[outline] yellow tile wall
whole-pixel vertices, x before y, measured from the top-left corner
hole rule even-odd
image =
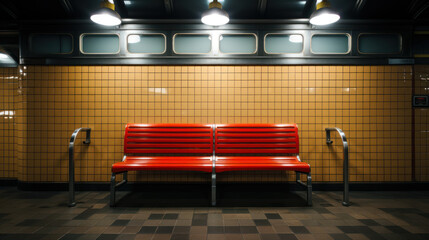
[[[15,120],[16,118],[15,103],[17,96],[17,87],[19,75],[16,68],[0,68],[0,178],[8,179],[17,177],[15,147]]]
[[[349,140],[350,148],[350,180],[362,182],[410,181],[412,172],[411,121],[412,67],[408,66],[22,66],[21,94],[17,99],[17,133],[18,177],[20,181],[63,182],[68,180],[68,162],[67,147],[70,136],[74,129],[81,127],[93,128],[91,145],[87,148],[80,143],[76,148],[76,181],[95,182],[109,181],[111,165],[123,157],[123,133],[125,123],[298,123],[300,131],[301,159],[311,164],[314,181],[331,182],[342,181],[342,144],[336,135],[333,147],[326,146],[324,127],[338,127],[344,130]],[[131,174],[131,181],[153,182],[209,182],[209,175],[201,173],[152,171],[154,172]],[[218,175],[219,181],[287,181],[293,179],[293,174],[278,172],[233,172]]]
[[[416,181],[429,181],[429,108],[415,108],[415,156],[416,166],[415,170],[416,174]],[[415,65],[415,95],[429,95],[429,65]]]

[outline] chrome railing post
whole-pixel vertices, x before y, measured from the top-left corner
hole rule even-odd
[[[75,173],[74,160],[74,147],[75,141],[79,132],[82,131],[86,131],[86,138],[84,142],[83,140],[83,144],[89,145],[90,143],[90,138],[91,128],[77,128],[73,133],[70,139],[69,148],[69,202],[68,207],[72,207],[76,206],[75,197],[74,183],[75,179],[74,177]]]
[[[338,128],[325,128],[326,134],[326,143],[328,144],[332,144],[333,142],[331,139],[330,131],[337,131],[339,134],[342,140],[343,146],[343,162],[344,160],[343,167],[343,175],[344,183],[343,200],[342,204],[345,206],[349,206],[350,205],[349,198],[349,165],[348,148],[348,144],[346,136],[342,130]]]

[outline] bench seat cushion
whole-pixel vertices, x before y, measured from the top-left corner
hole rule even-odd
[[[213,167],[212,162],[210,156],[184,156],[186,157],[178,156],[153,156],[149,157],[145,156],[127,156],[125,161],[116,163],[112,165],[112,172],[116,173],[121,172],[130,171],[153,170],[166,170],[189,171],[193,171],[212,172]]]
[[[217,173],[220,172],[232,171],[253,170],[285,170],[302,172],[309,173],[310,171],[310,165],[304,162],[300,162],[297,157],[293,156],[221,156],[217,157],[216,166],[215,168]]]

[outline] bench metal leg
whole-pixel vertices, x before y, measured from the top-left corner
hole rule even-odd
[[[128,182],[128,172],[122,172],[118,173],[112,173],[110,191],[110,206],[113,207],[114,207],[116,203],[115,199],[117,198],[115,196],[116,192],[116,188]],[[121,182],[117,183],[116,182],[116,175],[122,173],[123,175],[123,179]]]
[[[301,185],[307,189],[307,204],[310,206],[312,206],[312,180],[311,173],[305,173],[303,174],[307,174],[307,182],[305,183],[301,181],[300,177],[300,173],[298,172],[296,172],[296,182]]]
[[[114,207],[115,205],[115,198],[116,182],[116,173],[112,173],[111,179],[110,194],[110,207]]]
[[[309,206],[312,206],[312,180],[311,173],[308,173],[307,176],[307,202]]]
[[[216,172],[212,172],[212,178],[211,185],[212,183],[211,190],[212,195],[211,198],[211,204],[212,206],[216,206]]]

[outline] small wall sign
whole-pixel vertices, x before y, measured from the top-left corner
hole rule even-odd
[[[413,96],[413,107],[429,107],[429,96],[425,95],[421,95],[417,96]]]

